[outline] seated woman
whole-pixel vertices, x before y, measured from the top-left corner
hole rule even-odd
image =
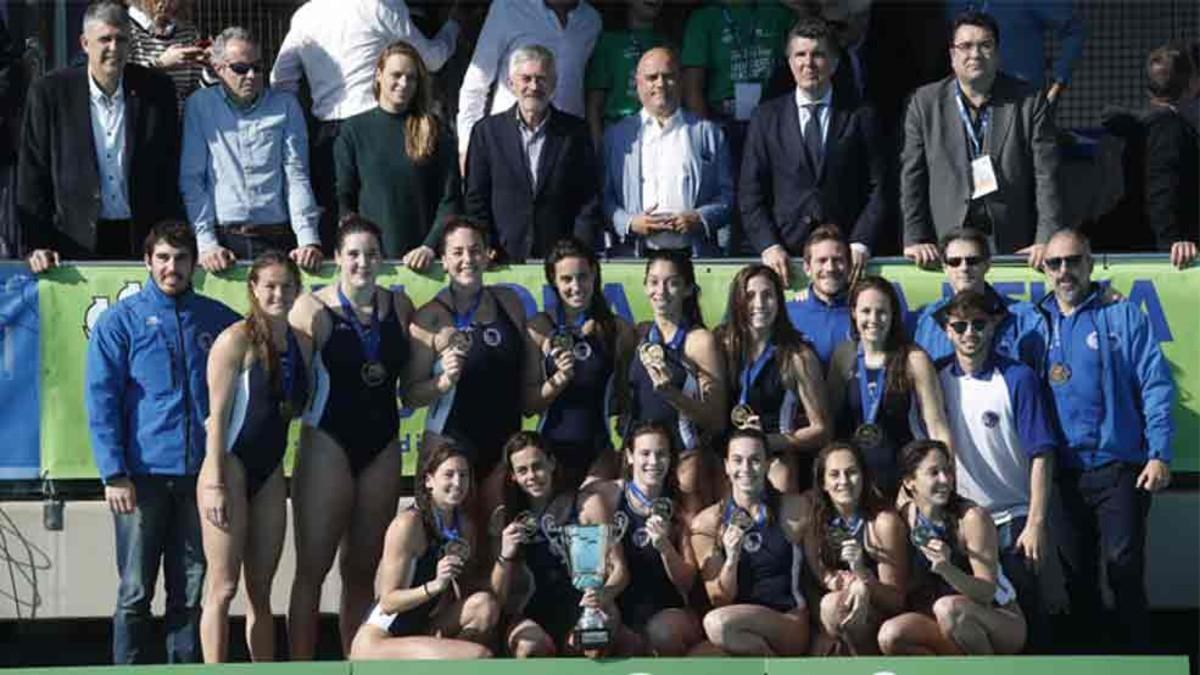
[[[580,652],[571,634],[583,607],[598,608],[607,616],[606,626],[613,635],[620,620],[613,600],[620,595],[627,582],[627,574],[620,546],[611,546],[608,552],[608,571],[603,589],[582,591],[574,587],[566,558],[566,546],[560,535],[561,526],[576,523],[583,525],[609,523],[609,516],[599,495],[592,493],[579,495],[573,490],[559,491],[556,461],[542,437],[535,432],[522,431],[513,435],[504,446],[502,454],[507,471],[503,504],[494,511],[489,527],[496,556],[491,573],[491,588],[500,602],[514,617],[506,637],[506,643],[511,654],[519,658],[546,656]]]
[[[814,461],[813,489],[807,493],[813,516],[806,521],[805,534],[806,559],[822,594],[819,617],[823,631],[816,653],[845,652],[854,655],[878,654],[877,635],[881,621],[904,611],[904,596],[908,565],[907,530],[898,515],[892,511],[873,482],[860,450],[851,443],[834,443],[821,450]]]
[[[352,660],[396,659],[472,659],[492,656],[486,645],[499,618],[499,605],[487,590],[471,590],[479,586],[480,566],[474,563],[480,556],[471,554],[470,542],[475,541],[476,529],[468,507],[472,481],[469,457],[456,443],[442,438],[433,448],[427,448],[415,482],[419,486],[413,506],[397,515],[388,528],[376,581],[378,600],[353,639],[350,654]]]
[[[909,590],[908,605],[913,611],[890,619],[881,626],[878,639],[882,652],[887,655],[1016,654],[1023,648],[1027,626],[1012,586],[999,566],[996,527],[987,511],[956,493],[954,465],[948,448],[938,441],[916,441],[906,445],[901,454],[903,488],[911,500],[900,512],[911,530],[913,579]]]
[[[602,495],[608,511],[625,524],[622,546],[631,581],[617,600],[623,622],[617,652],[628,655],[682,656],[703,639],[698,618],[687,606],[686,600],[696,580],[696,563],[690,544],[690,527],[683,518],[671,464],[678,455],[668,429],[655,423],[644,423],[632,429],[626,441],[624,479],[594,483],[588,487]]]
[[[779,493],[769,486],[767,479],[768,465],[767,440],[763,432],[749,427],[733,431],[727,445],[725,471],[731,486],[731,496],[701,511],[692,522],[692,545],[713,609],[704,617],[703,628],[714,650],[732,655],[797,656],[806,654],[809,632],[807,604],[801,590],[800,575],[803,565],[800,522],[809,516],[800,495]]]

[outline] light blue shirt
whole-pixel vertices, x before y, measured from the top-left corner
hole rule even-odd
[[[123,82],[119,81],[113,96],[106,96],[89,74],[90,110],[91,125],[100,181],[100,205],[99,218],[109,220],[125,220],[131,218],[125,160],[126,132],[126,109]]]
[[[214,86],[194,92],[186,101],[180,177],[180,187],[187,213],[202,251],[218,246],[217,227],[221,224],[273,224],[290,222],[299,246],[320,245],[317,225],[320,213],[313,195],[308,174],[308,150],[306,126],[300,106],[290,93],[265,89],[254,104],[246,108],[236,108],[228,99],[223,86]]]

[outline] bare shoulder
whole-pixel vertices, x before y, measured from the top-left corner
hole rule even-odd
[[[539,312],[528,321],[527,327],[530,332],[542,339],[548,339],[554,330],[554,323],[546,312]]]
[[[692,519],[691,528],[693,533],[715,536],[718,529],[720,502],[705,508],[701,511]]]

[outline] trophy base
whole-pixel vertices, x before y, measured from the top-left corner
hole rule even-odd
[[[586,652],[599,652],[607,649],[611,640],[610,632],[605,628],[598,628],[578,629],[574,631],[576,645],[579,650]]]

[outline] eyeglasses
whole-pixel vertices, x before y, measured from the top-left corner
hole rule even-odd
[[[990,322],[986,319],[974,319],[969,321],[965,320],[960,320],[952,321],[948,324],[957,335],[964,335],[969,327],[977,334],[982,334]]]
[[[239,76],[244,76],[253,71],[257,73],[262,73],[263,69],[263,64],[259,62],[251,63],[238,62],[236,63],[228,63],[227,65],[232,72]]]
[[[958,268],[964,263],[969,267],[979,266],[985,259],[981,256],[954,256],[954,257],[945,257],[945,266],[952,268]]]
[[[996,42],[988,40],[989,41],[971,42],[962,42],[953,44],[952,48],[959,53],[966,55],[978,50],[981,55],[988,56],[993,54],[996,48]]]
[[[1084,257],[1081,253],[1067,256],[1045,258],[1043,262],[1044,268],[1054,271],[1060,270],[1064,267],[1077,268],[1082,264]]]

